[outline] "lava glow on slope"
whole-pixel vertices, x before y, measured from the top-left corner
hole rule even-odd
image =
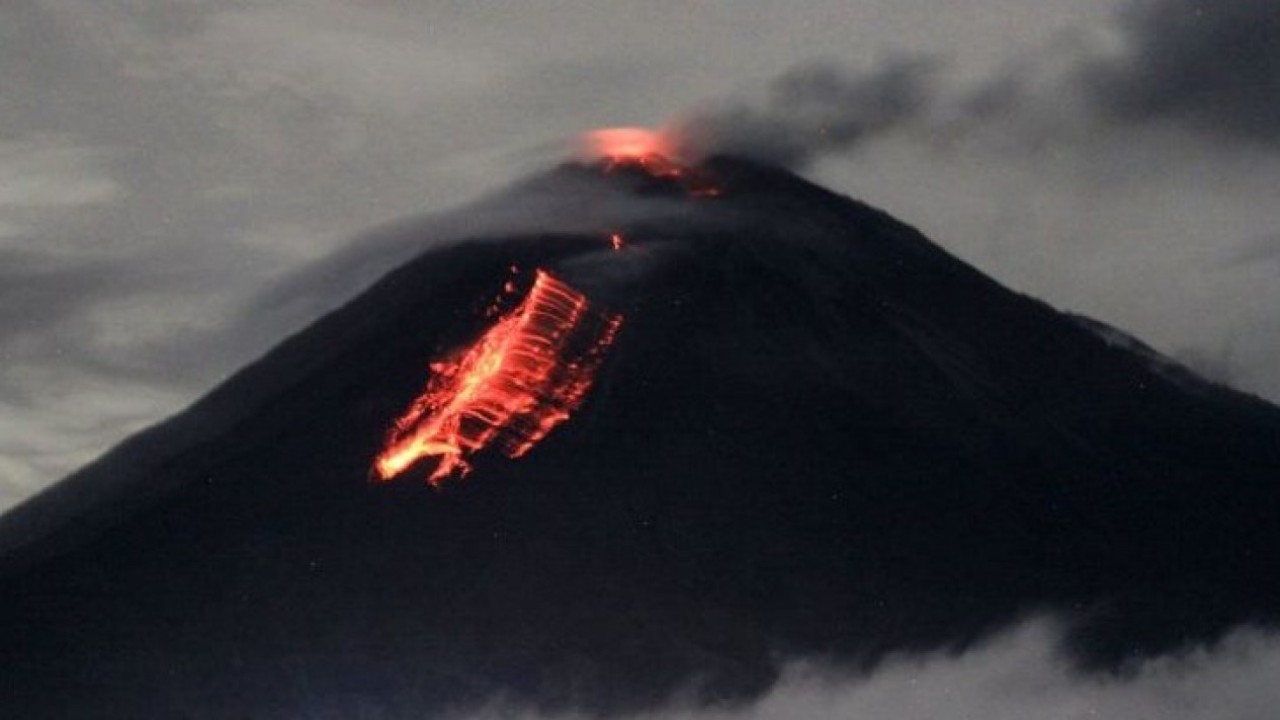
[[[426,480],[437,487],[451,476],[461,477],[471,470],[465,457],[491,446],[514,459],[522,456],[581,405],[623,318],[593,310],[584,294],[541,269],[523,302],[502,316],[471,345],[448,358],[431,364],[432,375],[425,390],[393,424],[383,449],[374,461],[375,480],[389,481],[426,457],[439,457],[439,462]]]

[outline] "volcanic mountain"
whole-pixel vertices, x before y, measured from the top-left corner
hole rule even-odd
[[[142,434],[0,519],[0,706],[15,717],[422,717],[496,697],[540,707],[606,713],[650,707],[676,692],[700,702],[744,702],[767,690],[786,661],[816,657],[858,670],[895,651],[962,649],[1007,624],[1040,612],[1065,619],[1064,649],[1084,671],[1110,673],[1137,659],[1211,641],[1238,625],[1275,623],[1280,601],[1280,409],[1202,380],[1120,332],[1003,288],[892,217],[775,169],[719,157],[690,170],[642,163],[570,164],[520,183],[502,200],[591,215],[591,230],[507,232],[431,247],[240,372],[182,414]],[[521,377],[505,377],[486,356],[520,359]],[[405,248],[422,241],[408,224],[397,230]],[[381,465],[392,447],[421,453]]]

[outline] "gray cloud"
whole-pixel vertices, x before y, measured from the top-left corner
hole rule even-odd
[[[1226,264],[1230,267],[1245,267],[1256,264],[1275,264],[1280,263],[1280,235],[1258,237],[1244,242],[1228,256]]]
[[[1193,2],[1189,0],[1129,0],[1116,11],[1111,27],[1093,35],[1081,27],[1007,61],[978,82],[944,84],[946,63],[930,55],[899,55],[865,71],[833,63],[800,65],[771,80],[760,99],[721,100],[675,123],[675,133],[694,157],[722,151],[793,167],[803,167],[820,158],[850,151],[903,127],[917,127],[917,137],[938,148],[994,130],[1004,135],[1004,145],[1022,153],[1031,144],[1076,140],[1112,125],[1121,128],[1173,123],[1216,140],[1225,138],[1274,145],[1280,136],[1280,7],[1268,0],[1224,0],[1220,2]]]
[[[1155,719],[1168,720],[1255,720],[1271,717],[1280,699],[1280,690],[1274,680],[1280,669],[1280,639],[1244,629],[1212,648],[1201,648],[1179,656],[1147,661],[1123,676],[1079,674],[1055,652],[1056,630],[1052,621],[1030,622],[967,652],[901,655],[889,659],[864,678],[814,662],[791,665],[768,694],[750,706],[696,708],[676,700],[666,709],[637,716],[642,720],[812,720],[831,718],[857,718],[861,720],[1019,720],[1030,718],[1113,720]],[[490,707],[456,714],[453,720],[582,720],[582,715],[543,715],[496,700]]]
[[[792,69],[772,81],[762,102],[729,101],[705,109],[677,122],[672,130],[685,155],[699,157],[720,153],[744,156],[788,167],[801,167],[822,155],[850,150],[868,139],[922,116],[935,96],[931,81],[939,63],[926,57],[894,57],[868,72],[850,72],[831,64],[811,64]]]
[[[119,291],[119,268],[112,262],[90,261],[70,268],[63,259],[19,248],[0,248],[0,343],[19,335],[46,331],[45,322],[60,323],[84,305]]]
[[[1271,0],[1137,0],[1123,13],[1119,27],[1123,42],[1119,55],[1090,63],[1081,74],[1098,109],[1124,121],[1139,122],[1170,120],[1185,123],[1204,133],[1250,140],[1275,146],[1280,135],[1280,6]]]

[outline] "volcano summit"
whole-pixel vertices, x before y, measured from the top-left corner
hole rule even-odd
[[[865,669],[889,652],[960,648],[1030,614],[1055,614],[1067,624],[1064,649],[1083,670],[1101,673],[1214,638],[1241,624],[1274,624],[1280,611],[1280,409],[1202,380],[1116,331],[1003,288],[891,217],[778,170],[724,157],[673,173],[644,163],[571,164],[524,182],[494,202],[582,213],[581,230],[548,232],[544,224],[431,248],[237,374],[184,413],[138,436],[0,520],[0,705],[18,717],[422,717],[498,697],[539,707],[605,713],[651,707],[678,691],[707,702],[746,701],[767,690],[786,661],[816,657]],[[451,427],[463,441],[438,446],[391,483],[370,482],[370,466],[407,429]],[[492,360],[467,366],[464,358],[504,323],[528,329]],[[461,367],[489,367],[485,404],[458,403]],[[465,448],[470,473],[434,489],[422,480]],[[566,288],[554,301],[537,296],[539,272]],[[422,241],[412,226],[401,227],[405,247]]]

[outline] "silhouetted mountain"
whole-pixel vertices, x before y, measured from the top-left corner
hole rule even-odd
[[[602,712],[633,710],[685,690],[706,701],[745,701],[768,689],[783,662],[804,656],[868,667],[889,651],[962,647],[1033,612],[1059,612],[1072,620],[1069,649],[1083,666],[1102,672],[1251,623],[1274,623],[1280,606],[1280,410],[1200,379],[1116,332],[1005,289],[890,217],[777,170],[716,158],[701,168],[723,194],[695,199],[675,180],[572,164],[523,184],[523,191],[565,203],[587,187],[629,211],[597,233],[516,235],[475,239],[428,251],[248,367],[182,414],[142,434],[0,520],[0,704],[6,716],[151,718],[418,717],[493,697]],[[418,469],[385,486],[367,481],[389,423],[422,388],[432,358],[475,337],[490,322],[482,313],[515,266],[546,268],[625,320],[583,408],[522,459],[480,453],[471,476],[433,491]],[[615,253],[606,240],[616,230],[628,245]]]

